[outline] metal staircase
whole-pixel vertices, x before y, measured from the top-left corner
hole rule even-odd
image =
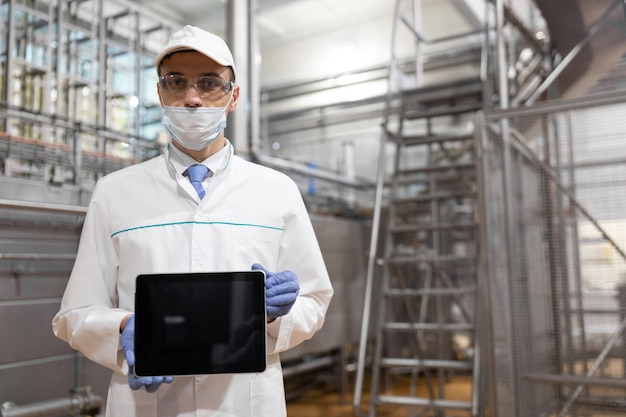
[[[402,62],[392,53],[389,75],[389,89],[381,139],[379,166],[359,355],[353,408],[356,415],[376,416],[391,407],[404,407],[408,416],[479,416],[480,356],[475,324],[478,272],[478,227],[475,140],[475,116],[480,109],[491,106],[492,86],[487,73],[494,49],[487,46],[493,28],[485,27],[471,32],[447,38],[441,41],[461,41],[468,52],[477,46],[471,76],[437,83],[424,87],[422,61],[418,54],[413,67]],[[397,41],[399,28],[407,29],[415,38],[416,45],[438,42],[426,40],[415,25],[416,19],[405,17],[420,5],[420,0],[397,0],[393,43]],[[447,390],[454,376],[468,381],[471,388],[460,395]],[[365,361],[371,364],[369,397],[366,412],[361,403],[365,378]],[[375,345],[370,356],[366,355],[371,331]],[[517,84],[516,89],[521,93],[525,88]],[[378,233],[385,237],[379,245]],[[504,15],[504,8],[500,7],[500,16]]]

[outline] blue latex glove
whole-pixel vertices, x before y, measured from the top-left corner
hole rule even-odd
[[[135,361],[134,346],[135,317],[133,314],[127,321],[124,329],[120,337],[120,342],[127,361],[129,366],[129,370],[128,374],[129,380],[129,386],[134,390],[138,390],[145,386],[146,391],[152,393],[158,389],[162,383],[170,383],[173,381],[173,377],[139,377],[135,376],[133,370]]]
[[[261,270],[265,272],[266,276],[265,286],[266,288],[266,306],[268,318],[275,318],[288,314],[296,300],[300,288],[296,276],[293,272],[288,270],[280,272],[269,272],[261,265],[256,263],[252,265],[252,270]]]

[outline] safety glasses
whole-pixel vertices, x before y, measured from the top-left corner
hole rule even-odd
[[[202,76],[189,78],[180,74],[170,74],[159,77],[159,84],[165,91],[175,96],[181,97],[185,95],[190,87],[194,87],[202,99],[212,99],[217,98],[226,93],[230,92],[233,88],[234,83],[217,76]]]

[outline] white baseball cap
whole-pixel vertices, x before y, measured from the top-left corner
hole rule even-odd
[[[185,27],[171,35],[167,44],[154,60],[154,64],[158,71],[161,61],[168,55],[174,52],[194,50],[206,56],[222,66],[231,67],[234,74],[236,71],[233,56],[228,46],[223,39],[216,35],[191,25],[186,25]]]

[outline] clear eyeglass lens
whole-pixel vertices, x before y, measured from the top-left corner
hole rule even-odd
[[[209,76],[203,76],[189,79],[184,76],[176,74],[170,74],[160,78],[160,83],[162,87],[173,94],[180,95],[184,95],[192,85],[194,86],[201,96],[205,97],[228,92],[232,89],[232,82],[223,79],[219,77]]]

